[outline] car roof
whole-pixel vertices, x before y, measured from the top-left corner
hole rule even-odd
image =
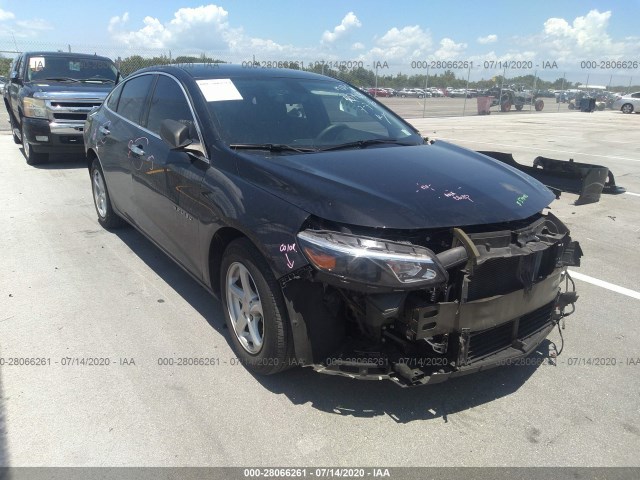
[[[37,56],[57,57],[70,58],[93,58],[107,61],[112,62],[110,58],[93,54],[87,53],[65,52],[36,51],[28,51],[23,54],[30,57]]]
[[[280,68],[274,68],[248,67],[236,64],[212,63],[181,63],[169,65],[160,65],[148,67],[132,72],[131,76],[148,72],[161,72],[182,75],[187,74],[196,80],[205,79],[228,78],[272,78],[276,77],[285,78],[302,78],[320,80],[335,80],[327,76],[299,70]]]

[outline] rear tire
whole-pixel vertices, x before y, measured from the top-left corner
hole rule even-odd
[[[44,153],[38,153],[34,152],[26,137],[24,126],[24,122],[23,121],[21,132],[22,140],[22,144],[25,158],[28,165],[36,165],[48,161],[48,154]]]
[[[247,238],[240,238],[230,243],[224,252],[220,273],[221,296],[224,314],[231,337],[233,348],[239,360],[250,372],[263,375],[275,374],[291,367],[292,338],[286,309],[279,285],[266,261],[254,245]]]
[[[544,107],[544,101],[541,99],[539,99],[535,101],[535,110],[538,111],[542,111]]]
[[[115,213],[113,209],[103,172],[98,159],[96,157],[91,165],[90,174],[94,204],[98,217],[98,221],[104,229],[111,230],[127,225],[125,221]]]

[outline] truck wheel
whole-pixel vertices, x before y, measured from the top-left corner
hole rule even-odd
[[[22,143],[21,138],[19,134],[19,127],[14,120],[13,115],[11,112],[9,115],[10,127],[12,131],[12,135],[14,143],[18,145]]]
[[[535,101],[535,110],[538,111],[542,111],[544,107],[544,101],[541,99],[539,99]]]
[[[94,158],[90,171],[92,190],[94,202],[99,222],[105,229],[109,230],[121,227],[126,225],[125,221],[115,213],[113,209],[103,172],[99,162],[97,158]]]
[[[251,373],[267,375],[283,371],[291,366],[290,358],[292,347],[291,333],[286,310],[279,285],[265,260],[255,246],[247,239],[241,238],[230,243],[223,256],[220,278],[223,311],[231,337],[234,350],[239,360]]]
[[[42,163],[48,161],[48,154],[44,153],[38,153],[34,152],[26,137],[24,126],[24,123],[23,123],[21,132],[23,149],[27,164],[34,165]]]
[[[519,104],[517,104],[516,103],[515,108],[517,111],[521,111],[523,109],[523,105]]]

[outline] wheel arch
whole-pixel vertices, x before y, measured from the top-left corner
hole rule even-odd
[[[87,164],[87,168],[90,170],[94,159],[98,159],[99,163],[101,161],[100,160],[96,152],[91,148],[88,148],[85,156]]]
[[[246,234],[235,228],[231,227],[223,227],[214,234],[209,244],[207,261],[208,267],[208,279],[210,283],[211,289],[216,296],[221,296],[220,285],[220,271],[224,252],[228,245],[233,241],[240,238],[247,238],[260,251],[256,244]]]
[[[625,103],[621,106],[620,111],[622,111],[623,113],[627,113],[625,112],[624,112],[624,108],[628,106],[629,108],[630,106],[630,112],[634,112],[635,110],[635,108],[633,104],[628,102],[626,103]]]

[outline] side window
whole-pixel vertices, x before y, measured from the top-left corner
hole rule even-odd
[[[153,75],[141,75],[125,82],[122,88],[117,108],[117,113],[129,120],[135,123],[139,123],[142,110],[143,110],[148,91],[150,90],[153,78]]]
[[[111,92],[108,99],[107,100],[107,104],[106,102],[107,107],[113,111],[117,111],[118,101],[120,97],[122,90],[122,88],[124,84],[120,84]]]
[[[25,56],[21,56],[16,60],[16,64],[15,69],[19,78],[24,79],[23,71],[24,57]]]
[[[160,74],[151,100],[147,124],[147,129],[159,135],[161,121],[166,119],[170,119],[181,122],[190,126],[192,135],[194,134],[193,126],[194,120],[186,98],[182,90],[176,81],[169,77]]]
[[[631,95],[633,99],[634,98],[640,98],[640,92],[636,93],[635,93]]]

